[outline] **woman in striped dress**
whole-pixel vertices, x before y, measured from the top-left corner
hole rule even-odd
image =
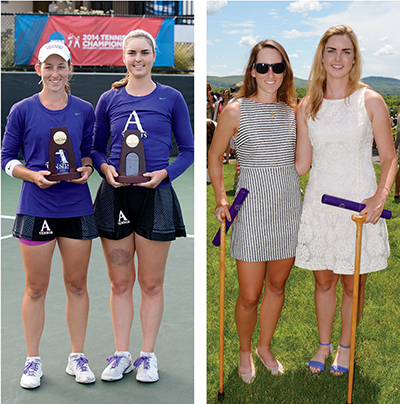
[[[301,204],[299,180],[294,165],[296,138],[295,106],[296,96],[292,71],[287,54],[281,45],[271,39],[258,43],[252,50],[245,73],[244,84],[236,100],[225,108],[219,119],[219,123],[210,148],[208,165],[217,203],[215,214],[220,222],[223,211],[230,221],[229,206],[223,182],[222,155],[230,138],[234,136],[240,171],[238,187],[248,189],[249,193],[232,227],[231,256],[236,259],[239,284],[239,294],[236,306],[235,316],[240,344],[239,374],[245,382],[251,383],[255,377],[251,340],[257,319],[258,304],[265,281],[265,291],[260,310],[260,337],[256,354],[271,373],[275,375],[284,373],[283,367],[271,352],[271,341],[283,306],[285,285],[294,261]]]

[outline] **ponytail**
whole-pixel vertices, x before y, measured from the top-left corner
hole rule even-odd
[[[111,87],[113,89],[119,89],[117,88],[123,87],[127,85],[129,81],[129,72],[127,72],[125,77],[122,79],[113,83]]]

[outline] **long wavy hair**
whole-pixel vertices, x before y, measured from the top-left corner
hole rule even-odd
[[[128,33],[125,37],[123,41],[123,54],[125,54],[126,46],[128,40],[132,38],[142,37],[145,38],[151,47],[154,55],[156,44],[154,39],[152,35],[146,31],[139,29],[131,31],[129,34]],[[122,79],[113,83],[111,87],[112,89],[116,89],[127,85],[129,81],[129,71],[127,70],[126,76]]]
[[[253,64],[256,63],[258,54],[263,48],[271,48],[276,50],[280,53],[282,60],[286,65],[286,72],[285,70],[283,81],[277,92],[277,101],[281,101],[294,108],[297,104],[296,92],[293,80],[293,71],[291,67],[289,58],[285,50],[282,45],[275,41],[270,39],[267,39],[256,44],[253,48],[250,55],[245,72],[243,84],[236,98],[236,99],[256,95],[258,90],[256,80],[251,74],[253,68]]]
[[[362,87],[369,87],[360,82],[362,70],[362,57],[356,35],[350,26],[344,25],[337,25],[328,29],[321,38],[316,51],[311,69],[307,85],[308,112],[310,117],[314,120],[321,106],[326,89],[326,72],[322,61],[325,48],[329,38],[335,35],[347,35],[352,43],[354,54],[354,62],[351,69],[349,77],[349,82],[347,86],[345,97],[349,97],[354,91]]]

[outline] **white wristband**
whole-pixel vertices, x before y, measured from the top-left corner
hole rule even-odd
[[[13,159],[6,164],[5,171],[10,177],[15,178],[13,175],[13,169],[18,165],[22,165],[22,164],[19,160],[15,159]]]

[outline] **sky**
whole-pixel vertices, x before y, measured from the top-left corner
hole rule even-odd
[[[357,36],[363,57],[363,70],[362,77],[375,76],[390,77],[400,79],[400,1],[272,1],[265,0],[261,1],[207,1],[207,75],[218,76],[242,75],[252,47],[258,42],[265,39],[273,39],[282,44],[289,56],[296,77],[307,79],[317,45],[323,33],[333,25],[344,24],[351,26]]]

